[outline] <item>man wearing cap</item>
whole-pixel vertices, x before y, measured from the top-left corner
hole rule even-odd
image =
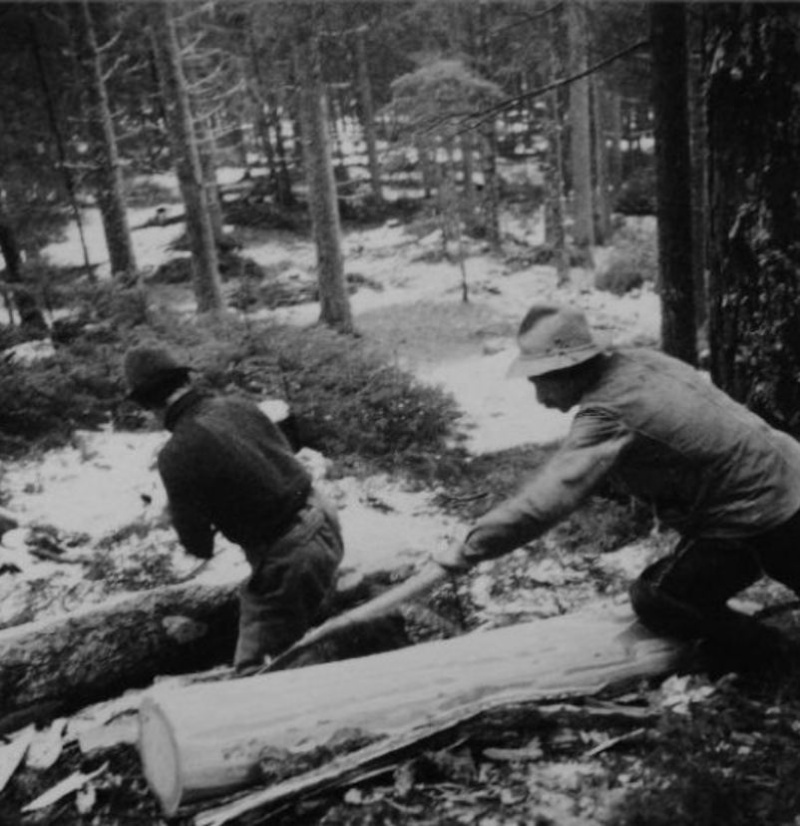
[[[539,403],[565,412],[578,406],[570,431],[557,452],[518,493],[480,518],[464,537],[433,556],[445,570],[462,571],[483,560],[496,558],[537,538],[578,507],[603,479],[613,474],[638,498],[650,504],[657,518],[681,535],[674,552],[647,568],[630,588],[633,607],[643,622],[657,632],[687,638],[705,638],[722,646],[782,651],[782,643],[768,628],[727,607],[727,600],[766,574],[800,594],[800,444],[727,396],[700,373],[682,361],[644,347],[611,349],[605,337],[592,333],[582,312],[553,305],[534,305],[525,316],[518,333],[519,353],[508,374],[526,378],[534,385]]]
[[[243,398],[213,396],[195,387],[190,380],[191,370],[162,348],[144,346],[131,349],[125,356],[124,371],[130,398],[153,413],[172,434],[158,456],[158,467],[166,490],[173,524],[185,551],[201,559],[212,558],[215,531],[242,547],[252,572],[240,589],[240,624],[234,664],[240,670],[258,666],[290,646],[319,618],[324,603],[334,587],[336,573],[344,551],[336,510],[314,489],[309,474],[295,456],[280,429],[252,402]]]

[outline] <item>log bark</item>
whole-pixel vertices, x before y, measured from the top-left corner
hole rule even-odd
[[[17,729],[31,721],[44,722],[85,704],[109,698],[129,688],[145,687],[159,676],[201,672],[195,679],[224,679],[234,672],[203,672],[232,660],[238,629],[238,596],[236,584],[206,585],[195,581],[126,595],[62,617],[25,624],[0,631],[0,734]],[[382,617],[369,623],[356,617],[356,625],[290,658],[282,667],[293,668],[391,650],[409,643],[400,615]],[[368,576],[341,577],[329,609],[333,615],[349,611],[356,603],[374,601],[387,587],[387,572],[376,572]],[[15,516],[0,509],[0,519]]]
[[[28,712],[33,716],[43,708],[51,715],[55,705],[65,710],[110,697],[128,688],[147,686],[156,676],[203,670],[231,659],[237,633],[238,598],[235,584],[215,586],[192,583],[133,594],[65,616],[0,631],[0,731],[11,721],[18,725]]]
[[[335,741],[343,731],[356,731],[374,741],[420,731],[427,737],[435,720],[467,719],[470,715],[508,704],[595,693],[608,685],[667,673],[678,665],[681,648],[679,643],[651,636],[626,609],[596,610],[430,643],[368,657],[220,683],[208,683],[170,691],[154,689],[144,697],[140,711],[140,750],[145,776],[167,815],[174,814],[182,804],[259,783],[259,759],[276,750],[305,753]]]

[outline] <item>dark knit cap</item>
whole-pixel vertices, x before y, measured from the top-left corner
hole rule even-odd
[[[166,400],[173,391],[185,384],[192,369],[177,362],[172,355],[163,348],[147,346],[132,347],[126,354],[124,360],[124,375],[129,391],[128,398],[145,407],[156,406]]]

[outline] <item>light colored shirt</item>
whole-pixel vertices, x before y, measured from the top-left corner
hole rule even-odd
[[[635,497],[650,504],[661,521],[688,536],[738,539],[759,534],[788,520],[800,507],[800,442],[777,430],[713,385],[704,375],[677,359],[647,349],[620,349],[606,357],[599,380],[582,398],[570,431],[557,452],[518,493],[480,518],[466,537],[465,554],[470,563],[499,556],[533,540],[575,510],[606,476],[614,473]]]

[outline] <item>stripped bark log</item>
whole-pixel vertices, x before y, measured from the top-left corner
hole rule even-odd
[[[168,691],[155,689],[145,696],[140,711],[140,750],[145,776],[167,815],[175,813],[182,804],[259,783],[259,765],[264,753],[274,749],[303,752],[323,747],[342,730],[356,730],[377,741],[375,751],[383,738],[429,736],[438,721],[449,727],[454,716],[463,719],[486,710],[508,704],[596,693],[604,687],[637,678],[664,674],[675,668],[682,652],[680,644],[650,635],[626,610],[606,608],[425,644],[360,659],[259,676],[231,682],[199,685]]]
[[[212,586],[192,583],[128,595],[66,616],[7,629],[0,633],[0,730],[23,722],[27,712],[33,717],[43,706],[51,715],[54,708],[67,709],[109,697],[128,688],[146,686],[158,675],[202,670],[230,659],[237,633],[237,597],[235,585]]]

